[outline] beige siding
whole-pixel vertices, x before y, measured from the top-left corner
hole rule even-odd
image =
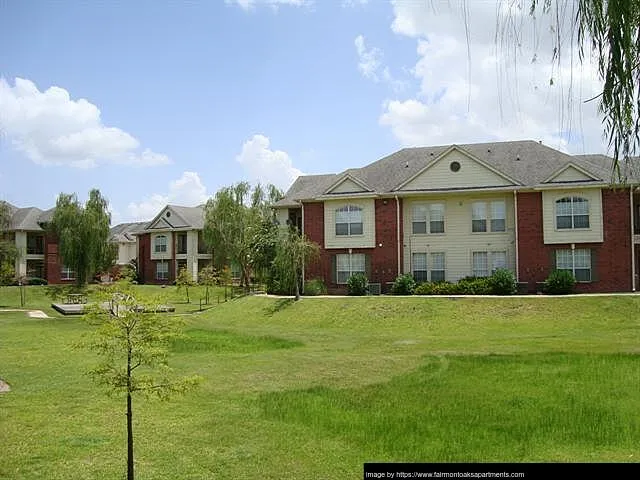
[[[137,258],[137,242],[119,242],[118,245],[118,255],[117,264],[122,265],[128,264],[133,259]]]
[[[27,272],[27,232],[15,232],[15,245],[18,251],[18,255],[15,261],[15,273],[17,277],[26,276]]]
[[[359,185],[350,179],[346,179],[340,183],[334,188],[329,193],[347,193],[362,192],[367,191]]]
[[[456,150],[454,150],[429,167],[418,176],[402,187],[402,190],[422,190],[492,186],[504,186],[513,185],[509,181],[466,155]],[[461,168],[458,172],[453,172],[450,167],[451,163],[455,161],[460,163]]]
[[[150,240],[151,260],[159,260],[172,258],[173,245],[172,238],[172,232],[155,232],[150,235]],[[155,238],[162,235],[166,236],[167,240],[167,248],[166,252],[156,253],[155,250]]]
[[[276,219],[282,229],[287,227],[288,215],[288,208],[280,208],[275,210],[276,214]]]
[[[575,168],[570,166],[551,179],[551,182],[559,182],[584,181],[588,181],[593,180],[592,178]]]
[[[593,189],[579,189],[553,190],[543,191],[542,195],[543,207],[543,222],[544,244],[576,243],[603,242],[602,198],[601,189]],[[555,202],[564,197],[572,197],[574,196],[586,198],[589,202],[589,228],[572,230],[570,229],[564,229],[558,230],[556,227]]]
[[[472,252],[476,251],[497,252],[506,251],[507,268],[515,272],[515,228],[513,195],[511,193],[496,195],[452,195],[440,198],[428,197],[404,199],[404,253],[403,271],[409,274],[412,270],[412,253],[445,253],[445,279],[454,282],[473,273]],[[504,199],[506,218],[505,232],[472,233],[472,203],[478,201],[489,202]],[[445,234],[412,234],[412,208],[415,203],[443,203],[445,207]],[[429,256],[427,268],[431,268]]]
[[[325,248],[371,248],[375,247],[375,208],[373,199],[347,199],[343,200],[333,200],[324,202],[324,218],[325,240]],[[353,205],[362,208],[363,231],[363,235],[343,236],[336,236],[335,231],[335,214],[336,210],[347,205]]]

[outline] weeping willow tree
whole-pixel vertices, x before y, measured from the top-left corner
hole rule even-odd
[[[528,7],[530,15],[534,22],[536,17],[545,16],[551,21],[552,47],[552,62],[559,70],[564,56],[577,50],[581,64],[595,57],[599,77],[603,84],[601,92],[597,96],[583,101],[597,101],[599,113],[602,117],[605,136],[614,159],[612,167],[615,181],[625,182],[629,174],[640,166],[633,163],[639,160],[634,158],[640,145],[640,0],[523,0],[507,2],[503,0],[504,9]],[[521,36],[515,21],[507,14],[505,18],[499,19],[497,36],[503,47],[520,46]]]
[[[282,289],[294,295],[296,301],[300,299],[300,285],[302,281],[303,271],[305,266],[319,258],[320,247],[314,242],[310,241],[307,237],[302,234],[298,233],[297,229],[293,227],[280,232],[280,236],[276,245],[276,255],[273,261],[273,268],[278,279]]]

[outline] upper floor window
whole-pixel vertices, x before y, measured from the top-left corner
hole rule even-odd
[[[431,204],[414,204],[412,212],[412,234],[439,233],[444,233],[445,229],[445,223],[444,204],[440,203],[435,203]]]
[[[335,215],[335,231],[337,236],[362,235],[363,233],[362,208],[351,205],[347,205],[336,210]]]
[[[472,202],[472,232],[506,232],[506,206],[504,200],[487,202]]]
[[[154,252],[157,253],[163,253],[167,252],[167,237],[164,235],[160,235],[155,237],[154,242]]]
[[[565,197],[556,201],[556,229],[568,229],[589,228],[589,202],[587,199],[580,197]]]
[[[180,233],[177,236],[176,254],[186,254],[187,252],[187,233]]]

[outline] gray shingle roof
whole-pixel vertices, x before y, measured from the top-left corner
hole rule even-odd
[[[573,156],[554,149],[535,141],[513,141],[472,144],[463,144],[455,146],[473,156],[522,186],[529,187],[539,185],[567,165],[573,164],[589,173],[603,184],[611,183],[611,158],[603,155],[587,155]],[[301,176],[295,181],[282,200],[276,203],[276,207],[297,206],[296,200],[313,199],[323,194],[330,186],[347,173],[373,188],[376,194],[389,194],[396,191],[398,187],[417,174],[454,145],[441,146],[405,148],[361,168],[351,168],[339,174]],[[640,176],[634,175],[629,179],[637,181]]]
[[[118,242],[122,243],[129,242],[135,242],[136,239],[134,235],[136,233],[143,231],[148,222],[136,222],[132,223],[122,223],[117,225],[110,228],[109,242]]]
[[[9,230],[30,231],[43,231],[39,223],[39,219],[43,211],[36,207],[16,208],[14,207],[13,213]]]
[[[174,205],[166,205],[158,214],[155,218],[146,224],[143,230],[148,231],[155,230],[188,229],[204,229],[205,205],[200,205],[193,207],[189,207]],[[174,212],[174,216],[167,217],[162,215],[169,209]],[[161,219],[163,225],[160,227],[151,228],[153,224],[157,224]]]

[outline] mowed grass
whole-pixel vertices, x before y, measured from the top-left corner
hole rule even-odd
[[[198,390],[168,402],[134,399],[137,478],[144,479],[206,479],[210,478],[323,479],[361,478],[364,461],[459,462],[637,462],[640,455],[640,298],[634,296],[565,298],[307,298],[295,303],[287,299],[249,297],[218,305],[202,313],[175,317],[186,321],[185,337],[172,344],[171,363],[178,374],[199,374],[205,379]],[[3,447],[0,478],[102,479],[123,478],[126,456],[124,399],[106,396],[84,373],[97,362],[93,353],[71,347],[91,329],[79,318],[32,319],[20,312],[0,314],[0,376],[12,385],[12,392],[0,395],[0,443]]]

